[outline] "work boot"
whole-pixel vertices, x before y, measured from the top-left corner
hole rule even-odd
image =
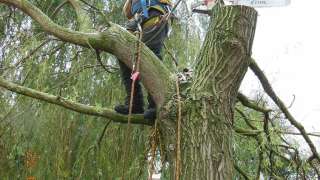
[[[123,84],[124,84],[127,96],[126,96],[124,104],[118,105],[115,106],[114,110],[119,113],[121,114],[125,114],[125,115],[129,114],[129,107],[131,91],[132,80],[130,79],[130,75],[125,74],[128,72],[124,71],[122,74],[122,76]],[[144,112],[144,105],[142,89],[140,84],[138,80],[135,83],[134,93],[133,97],[132,112],[134,114],[143,114]]]
[[[150,120],[154,121],[156,118],[156,105],[150,94],[149,93],[147,100],[148,98],[148,102],[149,104],[147,109],[144,113],[144,118]]]
[[[143,106],[144,106],[142,89],[139,83],[136,83],[135,86],[133,98],[132,109],[132,114],[143,114],[144,112]],[[125,84],[127,96],[126,96],[124,104],[118,105],[115,106],[114,110],[119,113],[121,114],[125,114],[125,115],[129,114],[129,108],[131,89],[131,81],[129,87],[125,81]]]

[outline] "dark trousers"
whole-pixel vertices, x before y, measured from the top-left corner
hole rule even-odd
[[[162,60],[161,51],[163,47],[164,41],[167,36],[168,30],[168,23],[160,25],[156,25],[152,27],[144,28],[143,31],[142,40],[159,59]],[[122,79],[125,86],[127,90],[128,96],[129,96],[131,89],[131,82],[132,84],[131,75],[131,68],[127,67],[125,64],[120,61],[119,62],[119,63]],[[142,93],[141,86],[139,80],[137,80],[135,86],[135,94],[134,101],[138,98],[143,98]],[[137,23],[134,21],[129,21],[126,27],[128,31],[129,30],[133,32],[137,30]],[[149,108],[154,108],[155,104],[150,95],[148,96]],[[149,11],[149,15],[151,16],[160,15],[160,13],[158,12],[153,11]],[[139,62],[142,63],[144,62]]]

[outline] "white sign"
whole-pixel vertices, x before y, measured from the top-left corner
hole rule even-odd
[[[286,6],[290,4],[290,0],[227,0],[230,2],[235,5],[244,5],[254,7],[258,7],[256,8],[263,7],[277,7]]]

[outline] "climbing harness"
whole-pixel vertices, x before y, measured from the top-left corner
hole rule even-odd
[[[149,15],[148,10],[153,9],[151,8],[158,10],[164,14],[166,10],[167,12],[168,10],[168,6],[172,5],[170,0],[132,0],[131,10],[131,14],[135,14],[138,12],[142,11],[142,15],[147,18],[149,17]]]
[[[148,44],[149,43],[161,33],[166,26],[168,22],[168,21],[173,14],[173,13],[178,6],[181,2],[183,0],[179,0],[169,12],[163,15],[161,19],[157,24],[155,27],[155,28],[159,28],[155,34],[144,43]]]

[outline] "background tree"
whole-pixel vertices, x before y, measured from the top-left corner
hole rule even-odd
[[[0,113],[0,137],[1,159],[0,174],[4,177],[15,177],[20,178],[31,175],[46,178],[95,178],[112,179],[123,176],[123,149],[126,137],[127,126],[110,122],[127,122],[127,117],[109,110],[123,94],[119,82],[115,57],[130,66],[136,40],[133,36],[112,22],[122,24],[125,20],[121,14],[122,2],[116,1],[40,1],[0,0],[6,6],[1,6],[0,36],[2,43],[0,50],[1,59],[0,64],[1,72],[0,86],[15,92],[1,91],[0,102],[3,109]],[[191,27],[186,24],[189,16],[182,16],[180,23],[174,25],[174,33],[168,41],[164,64],[160,63],[152,53],[144,45],[141,68],[142,79],[147,91],[151,93],[160,108],[156,127],[143,126],[152,124],[138,115],[133,116],[132,123],[139,124],[132,127],[131,151],[126,157],[126,178],[143,179],[147,178],[151,155],[161,159],[152,163],[161,161],[163,178],[173,179],[176,162],[181,162],[181,179],[228,179],[239,177],[248,179],[257,178],[261,175],[275,178],[312,178],[319,174],[319,156],[303,127],[298,124],[275,94],[258,67],[250,57],[257,13],[252,8],[236,6],[216,7],[201,49],[196,27]],[[301,157],[298,150],[283,138],[283,134],[287,132],[279,121],[283,117],[265,107],[264,103],[254,103],[238,92],[238,88],[249,65],[259,77],[266,91],[273,99],[290,122],[300,131],[310,147],[312,154],[310,158]],[[176,161],[176,124],[178,105],[175,84],[176,79],[175,72],[187,66],[194,68],[194,79],[181,87],[182,124],[181,161]],[[95,49],[108,52],[102,54],[102,63],[95,61]],[[180,59],[178,68],[173,67],[172,58]],[[16,93],[43,100],[52,104],[39,102]],[[235,105],[237,98],[245,107],[238,104],[234,115]],[[186,9],[182,7],[181,13],[186,14]]]

